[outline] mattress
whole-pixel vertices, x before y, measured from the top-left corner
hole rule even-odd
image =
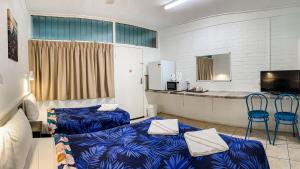
[[[97,106],[88,107],[80,108],[65,108],[49,109],[47,117],[48,129],[50,134],[60,133],[69,134],[77,134],[94,132],[112,128],[131,123],[130,122],[130,117],[129,113],[119,108],[113,111],[100,112],[96,110],[102,105]]]
[[[242,168],[249,169],[268,169],[269,165],[265,151],[261,143],[253,140],[245,140],[224,135],[220,135],[229,147],[228,151],[207,156],[199,157],[192,157],[189,153],[187,145],[184,139],[183,134],[188,131],[195,131],[199,129],[180,123],[179,126],[180,131],[179,135],[175,136],[147,135],[147,131],[152,120],[158,118],[152,118],[141,122],[92,133],[71,135],[59,134],[55,135],[55,139],[58,163],[58,168],[62,168],[66,167],[82,169],[89,168],[89,169],[116,168],[135,168],[156,169],[156,168],[197,169],[223,168],[238,169]]]

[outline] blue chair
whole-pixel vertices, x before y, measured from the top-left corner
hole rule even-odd
[[[297,138],[299,134],[299,133],[297,125],[298,121],[298,117],[297,114],[299,106],[299,100],[295,95],[289,94],[282,94],[278,96],[277,96],[275,100],[275,105],[276,111],[275,116],[274,114],[276,124],[275,127],[275,131],[273,143],[274,146],[275,142],[279,127],[280,124],[287,125],[292,125],[293,127],[293,136],[295,137],[297,133]],[[291,108],[287,111],[284,111],[282,101],[285,100],[291,105],[289,107]],[[296,129],[296,134],[295,132]]]
[[[248,135],[249,129],[251,134],[252,132],[252,123],[255,122],[264,122],[265,124],[265,129],[267,136],[268,139],[271,145],[271,140],[269,134],[268,123],[269,117],[269,113],[267,112],[268,100],[266,96],[260,93],[253,93],[246,96],[246,101],[248,112],[248,121],[249,119],[247,130],[245,137],[246,140]],[[257,99],[259,102],[258,107],[257,105],[255,106],[253,102],[253,99]]]

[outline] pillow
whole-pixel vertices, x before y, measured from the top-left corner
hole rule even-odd
[[[13,160],[13,155],[12,142],[9,135],[8,131],[6,127],[2,126],[1,128],[0,126],[0,153],[1,157],[0,164],[0,169],[12,169],[16,168],[14,164],[12,158]]]
[[[19,109],[17,113],[3,126],[7,131],[8,134],[10,138],[10,142],[6,140],[6,144],[5,147],[11,147],[12,157],[8,160],[13,162],[15,166],[14,169],[23,169],[25,164],[25,162],[33,140],[31,127],[28,120],[25,115],[22,109]]]
[[[25,110],[27,117],[29,120],[36,121],[38,119],[39,115],[39,111],[36,100],[35,96],[32,94],[28,95],[24,100]]]

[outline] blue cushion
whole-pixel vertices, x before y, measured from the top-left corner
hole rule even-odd
[[[268,118],[269,117],[269,113],[265,111],[261,110],[251,110],[253,111],[249,111],[248,114],[250,118]]]
[[[274,114],[276,120],[289,121],[293,121],[297,120],[297,115],[295,113],[287,112],[277,112],[276,114],[275,112],[275,116]]]

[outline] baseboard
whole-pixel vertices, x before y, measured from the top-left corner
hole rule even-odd
[[[141,119],[146,117],[144,116],[140,117],[136,117],[138,118],[129,119],[131,120],[129,121]]]

